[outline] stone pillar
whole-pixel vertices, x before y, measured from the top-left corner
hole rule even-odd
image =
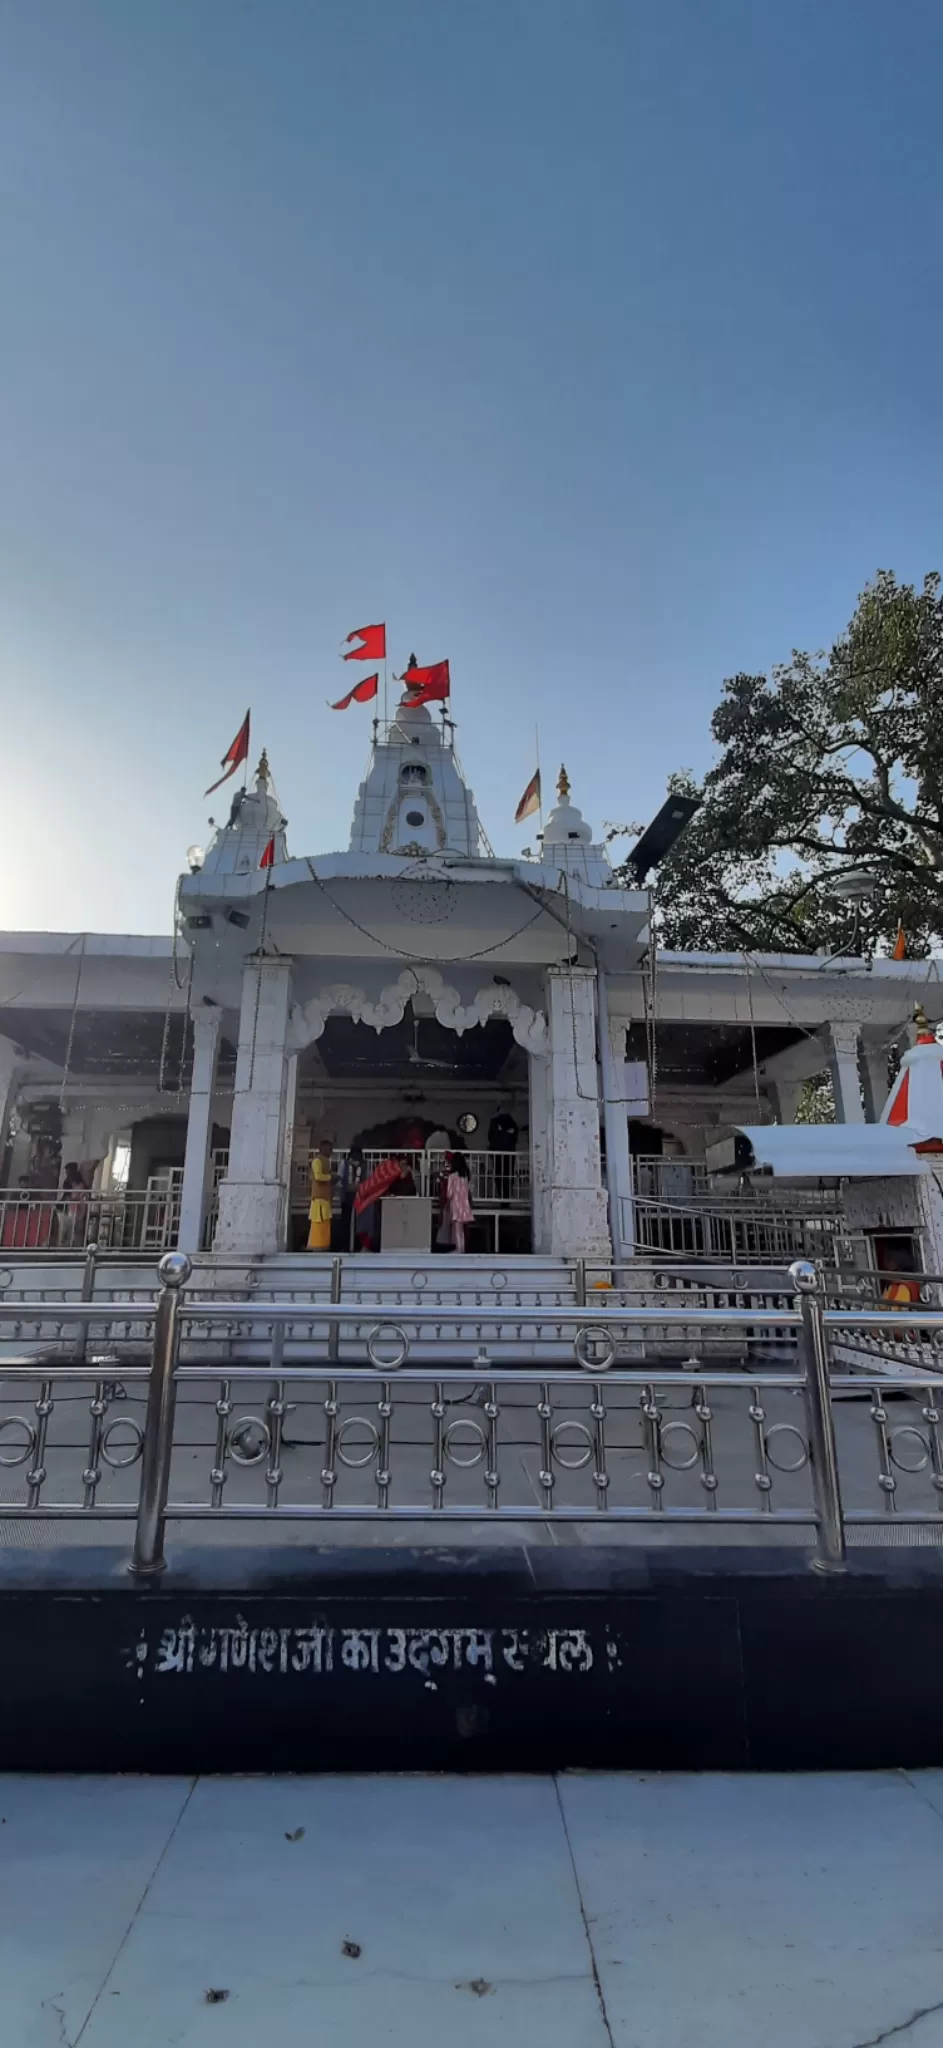
[[[8,1039],[0,1038],[0,1166],[3,1160],[11,1115],[16,1104],[17,1090],[17,1073],[20,1057],[17,1047]]]
[[[550,1212],[549,1208],[550,1162],[549,1095],[549,1058],[539,1054],[529,1054],[529,1109],[532,1219],[532,1244],[535,1253],[550,1254]]]
[[[599,1093],[596,1061],[595,970],[565,967],[548,969],[549,1071],[550,1188],[550,1249],[555,1256],[608,1258],[611,1254],[605,1191],[602,1186],[599,1126]]]
[[[866,1121],[875,1123],[880,1122],[889,1092],[888,1071],[888,1048],[863,1045],[862,1077],[865,1103]]]
[[[609,1012],[606,971],[600,966],[597,971],[597,996],[599,1012],[599,1043],[606,1153],[606,1172],[610,1231],[614,1258],[622,1260],[631,1254],[635,1241],[632,1180],[629,1147],[626,1071],[626,1028],[624,1022],[612,1019]]]
[[[828,1028],[829,1043],[828,1064],[834,1092],[836,1121],[844,1123],[864,1123],[865,1115],[862,1100],[858,1059],[859,1041],[859,1027],[857,1023],[831,1022]]]
[[[284,1136],[286,1115],[286,1050],[292,965],[289,959],[249,959],[244,969],[228,1172],[219,1189],[219,1216],[214,1249],[237,1254],[269,1252],[282,1248],[285,1232]]]
[[[771,1099],[777,1121],[781,1125],[790,1125],[795,1123],[796,1113],[804,1085],[804,1080],[778,1079],[766,1083],[766,1089]]]
[[[192,1075],[177,1243],[178,1249],[192,1254],[202,1250],[204,1221],[210,1180],[212,1115],[222,1018],[220,1008],[208,1006],[192,1014],[193,1048]]]

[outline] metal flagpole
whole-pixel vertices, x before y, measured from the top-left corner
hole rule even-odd
[[[542,780],[540,766],[539,725],[535,723],[535,745],[538,792],[538,803],[541,833],[543,830]]]

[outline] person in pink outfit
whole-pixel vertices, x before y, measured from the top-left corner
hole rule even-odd
[[[452,1248],[461,1254],[465,1251],[465,1230],[474,1220],[470,1197],[468,1162],[463,1153],[455,1153],[452,1159],[445,1190],[445,1207],[448,1220]]]

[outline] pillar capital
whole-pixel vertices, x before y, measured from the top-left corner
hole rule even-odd
[[[831,1020],[828,1026],[830,1041],[835,1051],[840,1057],[857,1058],[861,1026],[856,1022],[845,1020]]]

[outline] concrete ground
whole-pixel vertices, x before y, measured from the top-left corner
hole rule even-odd
[[[0,2039],[14,2048],[291,2048],[338,2042],[405,2048],[436,2039],[469,2048],[871,2048],[890,2040],[924,2048],[943,2045],[943,1772],[803,1777],[609,1775],[550,1778],[0,1779]]]

